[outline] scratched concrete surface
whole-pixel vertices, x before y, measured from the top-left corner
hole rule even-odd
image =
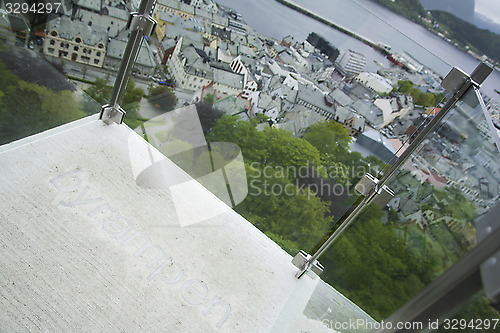
[[[162,170],[174,184],[190,177],[160,154],[134,132],[124,125],[106,125],[92,116],[22,140],[0,147],[0,247],[0,332],[223,332],[324,332],[326,328],[303,315],[303,310],[319,280],[312,274],[300,280],[293,278],[296,271],[289,255],[247,221],[225,205],[199,184],[188,186],[184,194],[185,200],[202,200],[193,204],[193,216],[197,217],[209,205],[217,214],[199,223],[179,223],[171,191],[167,188],[148,188],[137,184],[137,167],[142,168],[150,161],[162,161]],[[159,175],[147,174],[154,181]]]

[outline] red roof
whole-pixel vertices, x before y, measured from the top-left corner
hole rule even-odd
[[[46,36],[44,28],[43,30],[35,30],[34,34],[36,35],[34,36],[40,37],[44,37]]]

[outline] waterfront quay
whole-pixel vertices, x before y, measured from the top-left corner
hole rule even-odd
[[[343,26],[307,9],[296,3],[292,1],[286,0],[275,0],[278,2],[305,15],[306,15],[322,23],[332,27],[356,39],[385,54],[390,54],[391,46],[378,42],[373,41]]]

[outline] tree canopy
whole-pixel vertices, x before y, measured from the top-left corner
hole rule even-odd
[[[385,164],[372,156],[364,158],[358,153],[349,151],[350,137],[341,125],[327,121],[318,123],[310,127],[303,138],[297,138],[282,130],[273,128],[257,129],[258,119],[243,121],[234,116],[226,115],[217,120],[207,136],[208,141],[225,141],[235,143],[241,148],[244,158],[249,190],[248,196],[234,209],[293,256],[300,250],[310,252],[327,233],[335,228],[332,222],[340,217],[332,214],[333,202],[340,200],[338,196],[326,196],[316,192],[312,184],[321,181],[352,185],[368,171],[374,175],[385,168]],[[442,269],[442,259],[438,247],[429,247],[421,251],[418,246],[408,243],[397,212],[390,210],[384,211],[373,205],[365,210],[331,248],[319,260],[326,268],[321,277],[353,301],[377,320],[383,320],[391,314],[430,283]],[[439,207],[443,214],[471,216],[472,206],[465,201],[463,195],[452,191],[446,194],[451,201],[451,205]],[[477,310],[473,307],[467,311],[469,317],[477,312],[482,316],[498,317],[490,308],[480,303]],[[327,172],[318,172],[316,177],[303,177],[296,171],[301,168],[309,174],[312,161],[315,168]],[[421,186],[421,195],[430,196],[435,190],[427,183]],[[455,241],[448,232],[438,240],[446,243]],[[440,203],[428,201],[421,205]],[[440,192],[435,192],[439,202]],[[415,228],[422,238],[422,233]]]
[[[71,91],[67,90],[56,92],[44,86],[22,80],[10,71],[0,59],[0,144],[10,142],[69,122],[83,117],[87,114],[83,112],[80,101],[76,99]]]
[[[421,90],[414,86],[412,82],[408,80],[402,80],[398,81],[398,91],[406,95],[411,95],[415,104],[421,105],[425,107],[430,107],[435,106],[446,96],[442,93],[436,94],[427,92],[427,93],[422,92]]]
[[[150,94],[149,101],[154,104],[162,110],[165,111],[169,111],[173,110],[177,102],[177,99],[172,89],[166,86],[159,86],[151,88]]]
[[[130,128],[137,128],[148,119],[140,118],[137,112],[140,102],[145,94],[143,89],[136,87],[135,80],[130,79],[125,90],[121,104],[121,106],[126,113],[125,122]],[[108,104],[112,93],[112,87],[108,85],[106,80],[101,78],[96,78],[94,84],[84,91],[89,95],[88,96],[102,105]]]

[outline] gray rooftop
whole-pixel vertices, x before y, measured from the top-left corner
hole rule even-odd
[[[110,17],[112,17],[120,19],[126,22],[127,22],[129,17],[129,13],[125,10],[116,7],[108,6],[104,6],[104,8],[106,8]]]
[[[213,68],[214,82],[216,83],[223,84],[236,89],[242,90],[244,87],[244,77],[242,74],[234,73],[230,69],[225,69],[221,68],[222,66],[214,67]],[[223,63],[214,63],[212,65],[218,65]]]
[[[248,111],[250,106],[250,101],[232,96],[228,96],[218,100],[214,102],[214,107],[228,114],[232,115],[242,113],[240,112]]]
[[[358,99],[351,105],[352,109],[356,111],[359,115],[363,116],[371,125],[376,127],[382,125],[383,123],[383,116],[381,111],[377,108],[376,110],[372,107],[361,100]]]
[[[281,104],[280,101],[281,101],[279,97],[274,97],[268,94],[264,93],[260,93],[259,95],[258,104],[257,106],[265,111],[273,108],[276,107],[280,108]]]
[[[341,90],[337,88],[336,88],[328,95],[332,98],[340,105],[342,106],[346,106],[351,105],[354,101],[347,95]]]
[[[162,5],[176,9],[190,14],[194,15],[194,7],[185,3],[179,1],[173,0],[158,0],[157,3]]]
[[[121,40],[116,39],[112,39],[109,43],[107,49],[106,55],[113,58],[122,59],[123,57],[123,53],[126,47],[127,43]],[[136,63],[148,67],[154,67],[154,62],[146,46],[142,44],[139,54],[137,58]]]
[[[203,37],[201,33],[192,31],[176,26],[174,26],[168,25],[166,29],[165,30],[165,34],[167,38],[183,37],[183,43],[189,45],[192,43],[203,43]]]
[[[103,26],[96,24],[89,25],[88,22],[77,20],[72,21],[69,17],[63,16],[62,17],[48,21],[47,24],[46,31],[56,30],[59,34],[60,37],[71,40],[77,37],[82,38],[83,42],[88,45],[95,45],[102,41],[106,45],[108,33]]]
[[[82,7],[97,11],[98,13],[101,9],[101,0],[79,0],[75,2],[78,4],[77,5]]]
[[[369,130],[364,132],[357,138],[356,143],[364,147],[370,151],[373,155],[379,158],[383,161],[387,163],[393,163],[397,157],[396,151],[390,141],[381,133],[377,131],[373,130]]]
[[[82,22],[87,23],[92,22],[91,28],[97,29],[101,29],[105,30],[110,37],[116,37],[121,30],[126,30],[127,25],[128,15],[126,11],[115,8],[111,11],[118,16],[124,16],[127,18],[123,19],[119,18],[110,16],[102,15],[87,11],[79,11],[78,16]]]
[[[256,36],[252,35],[248,35],[247,38],[247,43],[251,46],[255,47],[259,50],[261,50],[265,49],[265,46],[263,42]]]
[[[300,83],[298,85],[298,92],[297,99],[302,100],[315,106],[323,110],[331,113],[335,113],[335,110],[331,107],[327,106],[325,103],[325,95],[320,91],[309,85],[305,85]]]
[[[205,62],[203,58],[200,55],[196,48],[192,46],[188,46],[181,51],[186,60],[186,64],[184,68],[187,72],[194,75],[203,76],[211,80],[213,79],[213,72],[208,62]]]

